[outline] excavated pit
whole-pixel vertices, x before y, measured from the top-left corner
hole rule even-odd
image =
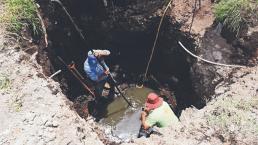
[[[85,118],[88,116],[88,112],[98,120],[108,117],[107,112],[101,115],[94,115],[93,111],[95,106],[89,99],[89,94],[83,88],[76,78],[67,70],[66,66],[57,59],[58,55],[68,64],[74,61],[79,72],[85,77],[86,76],[83,70],[83,64],[87,56],[88,48],[99,49],[107,49],[111,51],[111,55],[106,60],[106,62],[114,74],[116,79],[119,83],[119,85],[124,91],[128,95],[126,91],[135,89],[135,85],[143,75],[148,61],[158,25],[161,17],[152,13],[163,6],[164,2],[158,1],[152,3],[145,8],[141,8],[142,2],[136,1],[130,1],[123,2],[113,1],[112,5],[105,8],[100,1],[83,1],[79,0],[73,1],[65,0],[64,4],[86,37],[86,45],[75,30],[60,6],[46,1],[39,1],[42,10],[42,14],[47,24],[47,30],[49,38],[49,45],[47,49],[39,50],[38,61],[44,66],[46,74],[51,74],[61,69],[62,73],[54,78],[56,81],[60,82],[63,91],[74,104],[78,114]],[[162,86],[165,86],[173,94],[177,102],[176,108],[173,108],[178,117],[182,110],[193,105],[197,108],[201,108],[205,106],[205,100],[201,94],[207,95],[207,93],[200,92],[201,88],[195,89],[193,81],[201,78],[195,78],[195,71],[193,66],[196,62],[179,47],[178,41],[182,42],[195,53],[195,40],[188,35],[180,31],[180,25],[171,18],[166,16],[163,23],[152,62],[150,66],[149,76],[154,76]],[[159,94],[160,85],[154,80],[149,78],[145,85],[147,90],[151,89]],[[114,101],[108,101],[105,105],[96,107],[100,110],[106,110]],[[128,118],[128,113],[121,113],[120,119],[114,124],[119,124],[121,120]],[[140,99],[140,104],[136,110],[131,110],[130,115],[136,113],[144,102],[144,99]],[[211,95],[214,90],[213,86],[205,90]],[[137,9],[137,14],[135,14],[126,9]],[[135,90],[130,96],[136,96],[143,93],[138,93],[134,94]],[[138,99],[129,98],[134,104]],[[132,6],[139,4],[138,9]],[[205,79],[214,79],[209,76]],[[128,14],[128,19],[123,16]],[[107,123],[109,126],[113,124]],[[48,60],[44,62],[41,61]]]

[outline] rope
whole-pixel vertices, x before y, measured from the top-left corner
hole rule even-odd
[[[179,41],[178,40],[179,45],[188,53],[192,56],[203,61],[207,63],[221,66],[230,67],[238,67],[243,68],[247,66],[236,65],[232,65],[219,63],[213,62],[202,58],[196,55],[191,52]]]
[[[197,0],[195,0],[195,2],[193,12],[191,23],[189,29],[189,35],[191,32],[192,28],[195,17],[196,10],[197,6]],[[199,3],[200,5],[200,0]]]
[[[40,16],[39,5],[36,10],[37,14],[38,19],[39,18],[41,24],[42,30],[42,32],[44,35],[45,47],[48,47],[48,43],[49,45],[48,41],[48,37],[46,27],[43,19],[41,15]]]
[[[86,40],[85,36],[84,36],[79,28],[76,24],[72,17],[67,10],[63,4],[60,0],[51,0],[51,2],[55,2],[59,4],[68,17],[71,22],[76,30],[77,31],[78,31],[81,38],[85,41],[86,41]]]
[[[151,54],[148,62],[144,76],[144,79],[146,79],[148,72],[151,61],[152,60],[155,48],[159,35],[160,29],[165,15],[169,7],[173,0],[170,0],[170,1],[167,5],[164,11],[159,24],[156,35],[155,40],[153,45]]]

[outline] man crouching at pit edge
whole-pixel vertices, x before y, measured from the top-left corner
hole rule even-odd
[[[178,123],[178,119],[172,110],[169,106],[167,102],[163,101],[163,98],[159,97],[158,95],[154,93],[149,93],[151,94],[148,94],[144,109],[141,114],[141,124],[142,126],[139,134],[138,137],[144,136],[147,137],[153,132],[152,127],[156,125],[156,126],[161,128],[166,127],[174,123]]]

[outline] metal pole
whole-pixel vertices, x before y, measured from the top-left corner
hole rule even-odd
[[[72,72],[74,71],[70,68],[69,67],[64,61],[61,57],[57,56],[57,57],[67,68],[74,76],[83,86],[89,93],[90,91],[90,93],[94,98],[95,96],[95,95],[87,85],[81,80],[79,76],[74,73],[76,72]]]
[[[53,74],[48,78],[51,79],[52,79],[52,78],[62,72],[60,71],[62,70],[59,70]]]
[[[71,67],[82,80],[87,81],[85,79],[80,73],[77,69],[74,62],[72,60],[72,64],[70,65],[70,69]]]

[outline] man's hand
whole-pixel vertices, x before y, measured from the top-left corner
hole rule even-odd
[[[105,75],[109,75],[110,73],[109,69],[108,68],[105,72],[104,71]]]
[[[142,125],[145,130],[149,128],[150,126],[149,127],[146,123],[146,118],[148,114],[148,110],[144,109],[146,110],[142,111],[141,116],[141,121]]]
[[[142,111],[141,116],[141,121],[145,120],[144,121],[144,123],[147,115],[148,114],[144,111]]]

